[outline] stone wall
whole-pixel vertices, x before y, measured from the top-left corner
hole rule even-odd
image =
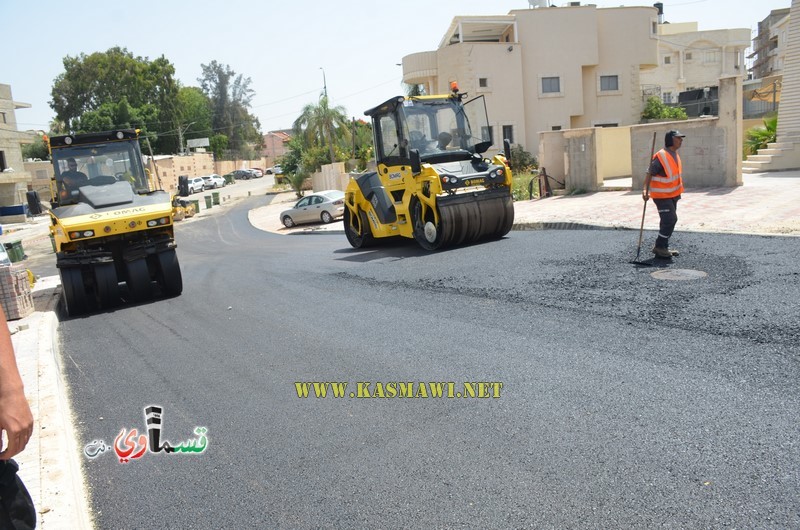
[[[546,168],[548,174],[564,182],[568,190],[598,191],[602,187],[604,178],[631,176],[634,190],[641,188],[648,165],[654,132],[656,136],[655,149],[663,147],[665,133],[672,128],[688,135],[680,152],[684,168],[684,182],[687,187],[734,187],[742,184],[741,158],[743,138],[741,121],[742,111],[742,79],[738,76],[719,79],[720,112],[718,117],[645,124],[617,128],[612,131],[600,128],[575,129],[540,133],[540,166]],[[622,141],[620,134],[629,134],[629,141]]]

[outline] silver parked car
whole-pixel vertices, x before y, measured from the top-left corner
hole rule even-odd
[[[343,216],[344,210],[344,192],[339,190],[327,190],[318,192],[305,196],[296,203],[293,208],[283,211],[280,215],[280,219],[284,226],[290,228],[298,224],[319,222],[330,223],[335,219]]]

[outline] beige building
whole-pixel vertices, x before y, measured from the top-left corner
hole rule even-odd
[[[746,28],[700,31],[697,22],[658,24],[658,68],[642,71],[641,78],[644,91],[660,96],[665,103],[678,103],[678,93],[688,90],[718,86],[720,77],[745,76],[745,52],[750,46],[750,30]]]
[[[447,93],[451,82],[457,82],[461,91],[472,97],[485,95],[494,148],[498,148],[506,138],[535,154],[540,150],[538,132],[587,127],[628,125],[638,123],[643,106],[641,94],[641,71],[657,67],[658,61],[658,11],[652,7],[597,8],[593,5],[515,10],[504,16],[461,16],[455,17],[436,50],[412,54],[403,58],[403,82],[410,84],[422,84],[427,93]]]
[[[13,99],[10,85],[0,84],[0,208],[4,209],[0,214],[0,222],[15,222],[24,221],[25,217],[22,213],[4,211],[6,209],[27,204],[26,193],[32,175],[24,169],[21,145],[33,142],[33,134],[18,131],[15,111],[19,109],[30,108],[30,104],[17,102]]]

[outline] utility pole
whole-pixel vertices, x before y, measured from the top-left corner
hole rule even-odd
[[[327,86],[326,82],[325,71],[323,67],[320,67],[320,71],[321,69],[323,74],[324,92],[324,95],[327,100],[328,95],[327,90]]]

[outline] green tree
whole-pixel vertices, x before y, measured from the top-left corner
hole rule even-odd
[[[209,138],[213,137],[213,125],[211,103],[209,99],[199,87],[180,87],[177,99],[177,106],[175,130],[168,135],[174,138],[176,143],[175,153],[184,147],[186,140],[200,138]],[[181,137],[183,140],[184,146],[179,146]]]
[[[228,136],[221,134],[211,136],[209,140],[210,146],[210,150],[213,152],[215,159],[220,160],[224,159],[224,154],[228,149]]]
[[[298,136],[292,136],[287,144],[286,152],[275,161],[282,167],[284,174],[289,175],[295,173],[300,166],[303,154],[305,148],[305,144],[302,138]]]
[[[654,119],[662,119],[685,120],[688,118],[683,108],[679,107],[669,107],[657,96],[650,96],[647,101],[643,112],[641,116],[643,120]]]
[[[755,127],[748,129],[745,135],[744,148],[744,155],[746,156],[757,153],[759,149],[763,149],[767,148],[769,143],[775,143],[777,134],[777,114],[763,118],[764,127]]]
[[[371,123],[359,119],[355,120],[354,135],[355,133],[356,158],[359,164],[359,169],[365,169],[368,162],[374,158],[373,133]]]
[[[90,55],[82,54],[75,57],[67,56],[63,59],[64,71],[55,78],[51,93],[50,107],[56,112],[56,121],[63,124],[65,132],[74,131],[78,125],[85,131],[91,127],[107,125],[109,120],[113,122],[126,121],[124,108],[113,109],[110,105],[120,105],[124,99],[132,120],[147,120],[140,128],[158,132],[161,124],[174,122],[178,85],[174,78],[174,67],[163,56],[153,61],[135,56],[124,48],[114,47],[105,52],[97,52]],[[99,112],[84,119],[84,113]]]
[[[206,65],[201,65],[202,75],[198,80],[205,95],[209,98],[212,111],[212,126],[215,133],[228,135],[229,141],[229,148],[237,153],[245,152],[245,145],[249,143],[260,146],[262,142],[259,121],[248,112],[255,92],[251,87],[251,78],[236,74],[228,65],[223,65],[214,60]]]
[[[50,158],[47,146],[46,146],[43,136],[37,136],[31,144],[22,144],[22,154],[24,159],[32,159],[49,160]]]
[[[327,96],[323,95],[317,104],[309,104],[304,107],[299,117],[295,120],[293,127],[295,134],[304,138],[308,147],[318,145],[327,146],[329,153],[329,162],[334,163],[337,159],[335,149],[337,140],[348,141],[350,136],[349,131],[349,121],[344,107],[338,106],[331,108]]]

